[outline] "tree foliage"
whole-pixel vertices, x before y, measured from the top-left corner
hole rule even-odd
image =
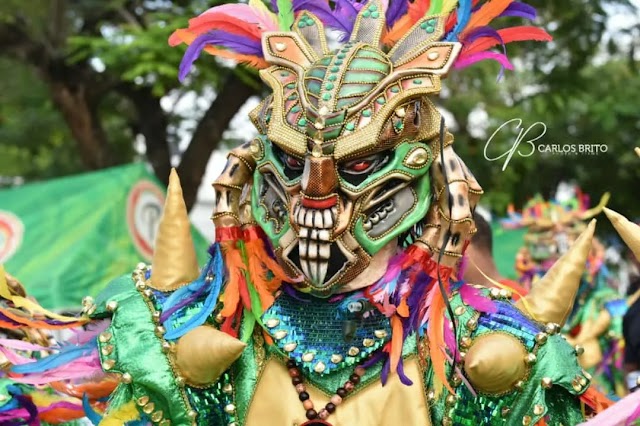
[[[174,29],[185,26],[189,18],[222,1],[204,0],[3,0],[0,4],[0,162],[1,175],[39,179],[128,162],[140,155],[152,164],[159,178],[166,180],[173,159],[177,161],[188,205],[192,204],[210,154],[220,142],[232,116],[248,98],[261,90],[256,75],[240,67],[234,68],[205,55],[184,86],[177,79],[177,70],[184,48],[168,48],[166,40]],[[640,17],[628,0],[530,0],[540,13],[540,20],[554,36],[554,42],[546,44],[532,42],[507,47],[517,72],[507,71],[497,83],[498,65],[486,62],[450,76],[441,104],[455,117],[456,148],[486,189],[485,201],[501,213],[510,201],[520,205],[537,191],[549,196],[560,179],[574,180],[596,197],[606,190],[614,191],[613,206],[640,216],[640,204],[633,190],[640,181],[638,161],[631,150],[638,143],[640,79],[638,75],[637,44],[640,37]],[[514,157],[505,171],[501,171],[502,162],[488,162],[483,155],[487,139],[504,121],[522,117],[525,128],[536,122],[545,122],[548,131],[538,144],[607,144],[608,151],[599,155],[546,155],[539,152],[529,158]],[[513,128],[491,146],[498,151],[508,149],[517,134]],[[199,99],[186,109],[185,99]],[[628,18],[620,25],[614,15]]]

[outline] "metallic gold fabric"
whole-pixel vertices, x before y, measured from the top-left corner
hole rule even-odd
[[[545,323],[556,323],[562,326],[566,321],[568,316],[571,311],[584,269],[587,257],[590,250],[596,223],[595,218],[575,242],[569,251],[558,260],[542,279],[536,282],[528,295],[520,299],[516,304],[518,308],[532,316],[535,320]]]
[[[404,386],[395,374],[391,374],[388,382],[383,388],[379,381],[358,392],[351,398],[346,399],[326,421],[335,426],[386,426],[393,425],[414,426],[430,426],[431,422],[422,384],[421,375],[416,358],[405,360],[405,373],[415,383],[411,386]],[[286,366],[272,358],[266,366],[258,384],[246,421],[247,426],[265,424],[265,418],[271,425],[286,426],[300,425],[306,421],[304,409],[292,384]],[[315,388],[307,385],[307,390],[317,410],[322,408],[330,399]]]
[[[528,352],[521,342],[514,336],[500,332],[494,332],[485,334],[475,339],[467,353],[464,369],[470,381],[475,389],[488,394],[498,394],[511,390],[516,382],[523,379],[527,371],[525,360]]]
[[[637,259],[640,259],[640,226],[630,222],[628,219],[616,212],[608,208],[604,208],[605,213],[619,234],[634,254]]]
[[[158,290],[165,291],[174,290],[181,286],[194,280],[198,277],[199,270],[196,255],[192,238],[189,218],[182,194],[182,190],[176,170],[172,169],[162,218],[159,226],[152,263],[153,275],[150,286]]]
[[[217,380],[240,356],[246,345],[239,340],[210,326],[201,326],[192,330],[178,340],[176,351],[176,364],[180,373],[186,380],[188,384],[199,386],[211,384]]]

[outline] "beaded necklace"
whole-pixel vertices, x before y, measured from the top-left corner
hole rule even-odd
[[[341,387],[337,389],[335,394],[331,397],[329,402],[320,411],[316,411],[304,384],[302,373],[294,359],[288,359],[287,364],[289,375],[301,401],[306,411],[306,418],[309,420],[300,426],[333,426],[325,420],[336,410],[337,406],[341,404],[343,400],[360,382],[361,378],[365,373],[365,368],[361,365],[357,366],[347,381]]]

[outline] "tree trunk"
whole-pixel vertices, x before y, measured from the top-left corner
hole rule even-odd
[[[256,89],[246,84],[232,73],[222,86],[216,98],[197,126],[190,143],[183,155],[178,170],[182,184],[184,199],[189,210],[195,204],[197,193],[212,153],[222,139],[223,134],[232,119],[245,102],[252,96],[258,93]]]
[[[162,109],[160,102],[160,98],[154,95],[151,88],[147,87],[134,86],[127,83],[119,86],[118,90],[132,102],[136,109],[137,113],[137,119],[133,128],[134,134],[141,134],[145,137],[146,151],[146,156],[153,169],[155,174],[161,182],[168,186],[169,175],[171,168],[171,158],[167,134],[167,130],[169,122],[166,112]]]
[[[53,101],[61,112],[74,138],[77,142],[81,158],[85,167],[91,170],[101,169],[115,164],[105,132],[97,112],[97,106],[90,103],[85,87],[82,83],[73,86],[57,81],[48,81]]]

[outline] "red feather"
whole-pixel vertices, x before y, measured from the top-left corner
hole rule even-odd
[[[528,26],[519,26],[498,30],[498,33],[505,44],[513,42],[532,40],[539,41],[551,41],[552,37],[544,30],[536,27]],[[495,46],[500,44],[500,42],[494,38],[488,37],[483,37],[476,40],[464,48],[461,56],[464,55],[469,55],[485,51]]]
[[[242,20],[227,14],[218,12],[211,12],[199,16],[190,20],[188,30],[194,34],[198,35],[215,30],[222,30],[231,33],[245,36],[257,39],[261,39],[262,31],[257,24],[248,23]]]

